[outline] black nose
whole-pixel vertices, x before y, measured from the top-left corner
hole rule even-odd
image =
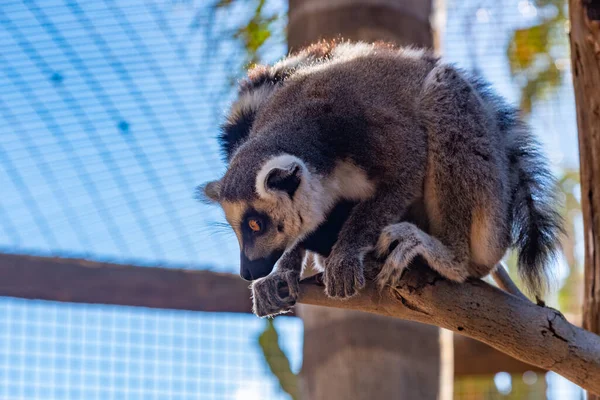
[[[245,280],[248,281],[252,281],[252,275],[249,269],[245,268],[242,265],[240,272],[241,277]]]
[[[247,281],[252,281],[269,275],[273,269],[275,264],[283,253],[283,249],[282,251],[275,251],[266,257],[253,260],[249,260],[243,252],[240,253],[240,276]]]

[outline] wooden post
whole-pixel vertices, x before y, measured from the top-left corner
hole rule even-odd
[[[303,318],[305,330],[302,376],[303,399],[359,400],[382,399],[452,399],[452,370],[449,375],[441,372],[440,330],[435,327],[347,310],[309,306],[300,306],[296,312]],[[432,48],[434,42],[430,22],[432,0],[289,0],[288,43],[290,50],[296,50],[319,39],[343,38],[356,41],[361,40],[369,42],[383,40],[402,45],[409,44]]]
[[[571,27],[570,36],[573,80],[577,112],[579,139],[581,184],[582,196],[582,211],[584,220],[585,258],[583,328],[600,334],[600,0],[569,0],[570,23]],[[600,396],[589,394],[588,400],[599,400]]]
[[[360,40],[370,42],[383,40],[395,43],[399,45],[417,45],[432,48],[434,41],[430,20],[432,12],[432,0],[427,0],[289,0],[288,45],[291,51],[307,45],[319,39],[341,37],[345,39],[356,41]]]

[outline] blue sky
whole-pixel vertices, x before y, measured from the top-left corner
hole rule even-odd
[[[212,1],[27,0],[3,0],[0,10],[0,198],[0,250],[10,252],[90,258],[125,263],[236,271],[238,249],[233,234],[214,225],[224,220],[219,210],[194,201],[194,187],[224,172],[215,139],[221,119],[234,90],[229,82],[240,74],[243,52],[231,33],[248,17],[249,1],[240,1],[232,9],[213,11]],[[170,392],[177,398],[226,399],[283,398],[262,360],[255,342],[264,322],[249,315],[232,315],[0,299],[0,398],[5,399],[132,399],[163,398]],[[454,1],[450,1],[443,47],[446,58],[466,68],[472,67],[468,49],[473,49],[478,66],[504,96],[515,102],[519,99],[506,64],[506,42],[512,29],[534,23],[537,17],[524,1]],[[577,166],[577,148],[572,90],[568,70],[561,90],[534,109],[531,120],[556,166]],[[300,364],[302,326],[298,320],[279,320],[283,346],[297,371]],[[263,55],[270,62],[286,53],[282,36],[272,38]],[[269,1],[270,10],[285,13],[285,0]],[[475,21],[471,33],[466,33],[463,21]]]

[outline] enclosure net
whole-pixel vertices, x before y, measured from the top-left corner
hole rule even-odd
[[[236,272],[238,245],[218,209],[198,202],[194,196],[196,186],[221,174],[225,169],[215,140],[223,114],[232,98],[247,55],[237,33],[249,21],[259,2],[252,0],[220,1],[2,0],[0,10],[0,252],[90,259],[140,266],[157,266]],[[203,313],[0,298],[0,399],[288,399],[265,362],[257,339],[267,323],[250,315]],[[564,35],[563,1],[477,1],[447,1],[447,22],[443,34],[443,51],[449,60],[484,75],[512,102],[533,97],[530,119],[559,173],[577,168],[576,128],[567,47],[560,34]],[[279,15],[271,27],[272,34],[258,54],[262,60],[272,62],[286,53],[284,31],[287,1],[267,0],[263,12],[266,16]],[[280,344],[295,373],[301,365],[302,324],[295,318],[276,319]],[[489,399],[511,393],[502,377],[457,383],[456,399],[487,392]],[[558,398],[578,397],[581,392],[556,376],[538,379],[531,389]],[[514,389],[518,378],[508,379]]]

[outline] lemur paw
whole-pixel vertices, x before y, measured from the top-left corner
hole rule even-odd
[[[407,269],[414,258],[419,255],[423,256],[427,259],[433,256],[436,248],[442,250],[444,248],[442,244],[422,231],[416,225],[406,222],[390,225],[384,228],[379,238],[376,248],[376,252],[379,257],[387,256],[383,266],[377,277],[377,285],[380,290],[384,289],[388,285],[392,287],[397,286],[402,276],[403,272]],[[450,280],[457,282],[464,282],[468,277],[467,270],[458,266],[454,266],[450,263],[440,263],[441,270],[438,265],[438,272]],[[442,258],[451,259],[448,255]]]
[[[253,313],[260,317],[266,317],[288,312],[296,303],[299,292],[299,283],[300,277],[298,271],[275,271],[274,273],[264,278],[256,280],[252,283]]]
[[[348,255],[348,253],[342,254],[334,251],[327,259],[325,265],[324,277],[325,289],[326,294],[330,297],[343,299],[351,297],[358,293],[358,290],[365,286],[365,279],[363,263],[359,255]]]

